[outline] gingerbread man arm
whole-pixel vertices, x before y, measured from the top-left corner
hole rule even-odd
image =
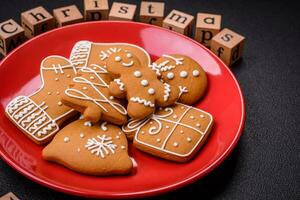
[[[170,85],[166,83],[163,83],[161,87],[159,89],[162,95],[157,96],[156,101],[156,106],[163,106],[161,107],[169,106],[173,104],[178,100],[179,96],[179,89],[176,87]]]
[[[120,80],[122,79],[114,79],[114,81],[109,84],[109,91],[111,95],[116,97],[119,98],[125,98],[126,93],[125,90],[125,84]]]

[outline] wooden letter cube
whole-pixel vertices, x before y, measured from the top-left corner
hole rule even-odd
[[[140,13],[140,21],[146,23],[153,24],[158,26],[162,26],[162,23],[164,15],[164,8],[165,4],[162,2],[153,2],[143,1],[141,2]]]
[[[79,10],[78,9],[75,5],[72,5],[70,6],[54,9],[53,11],[53,14],[56,19],[57,24],[59,27],[67,25],[76,23],[81,22],[83,21],[83,17]]]
[[[103,20],[107,20],[108,18],[109,9],[108,0],[84,0],[84,17],[86,21]]]
[[[10,192],[5,195],[1,197],[0,196],[0,200],[19,200],[19,198],[18,198],[11,192]]]
[[[117,20],[132,21],[134,18],[135,13],[136,9],[136,5],[114,2],[110,11],[109,16],[109,20]]]
[[[209,48],[210,46],[211,40],[216,34],[220,32],[221,26],[221,15],[210,14],[206,13],[198,13],[197,16],[196,28],[195,33],[195,40],[196,40],[205,46]]]
[[[55,21],[52,15],[46,10],[42,7],[41,6],[30,10],[26,11],[21,14],[21,22],[23,29],[24,27],[25,35],[27,38],[31,38],[41,33],[45,32],[54,28],[55,26]]]
[[[26,40],[25,34],[24,33],[24,29],[12,19],[7,20],[7,21],[0,23],[0,53],[4,55],[5,56],[6,55],[12,50],[18,46]]]
[[[213,37],[211,43],[211,50],[219,57],[224,61],[224,63],[230,66],[242,57],[244,42],[245,38],[237,33],[234,32],[228,29],[223,29],[223,30]]]
[[[164,20],[163,23],[163,27],[167,28],[176,32],[186,35],[190,35],[192,30],[192,25],[194,20],[194,16],[181,12],[176,10],[172,10],[169,14]]]

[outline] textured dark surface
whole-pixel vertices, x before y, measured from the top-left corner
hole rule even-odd
[[[202,199],[300,199],[300,122],[299,118],[300,110],[300,30],[299,13],[300,7],[296,3],[285,1],[273,1],[201,0],[190,3],[175,0],[166,2],[166,13],[174,8],[194,15],[198,12],[209,12],[222,14],[222,25],[240,33],[247,38],[243,60],[235,65],[232,69],[238,80],[243,90],[246,102],[247,116],[244,132],[239,143],[233,153],[220,167],[204,178],[189,186],[153,199],[183,199],[192,195]],[[11,191],[22,199],[81,199],[50,190],[35,183],[22,176],[9,167],[6,163],[0,160],[0,195]],[[29,0],[0,0],[0,22],[12,18],[19,21],[21,12],[42,4],[49,11],[54,8],[75,3],[82,9],[82,0],[45,1]],[[138,3],[139,1],[126,0],[125,2]]]

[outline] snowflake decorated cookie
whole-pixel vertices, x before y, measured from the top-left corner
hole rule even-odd
[[[176,55],[164,55],[149,66],[160,77],[163,82],[179,88],[180,90],[180,97],[178,101],[179,102],[189,105],[196,103],[204,94],[206,90],[207,86],[207,80],[206,73],[198,63],[191,58],[183,55],[174,54]]]
[[[153,114],[142,120],[138,120],[130,119],[127,124],[122,127],[122,129],[126,134],[128,138],[133,138],[134,146],[147,153],[166,159],[179,162],[185,162],[191,159],[203,145],[211,130],[213,125],[213,117],[208,113],[200,109],[179,103],[175,103],[173,106],[159,109]]]
[[[77,113],[75,111],[61,102],[61,95],[63,94],[69,83],[77,74],[77,70],[67,59],[60,56],[49,56],[42,61],[40,71],[42,81],[42,85],[39,90],[28,96],[19,96],[10,101],[6,107],[6,115],[20,130],[32,140],[38,144],[46,143],[50,141],[64,122],[72,117]]]
[[[95,175],[110,175],[127,174],[131,172],[133,165],[132,161],[128,154],[128,149],[126,137],[119,127],[113,125],[106,122],[94,123],[87,121],[82,118],[71,123],[62,129],[46,147],[44,148],[42,153],[43,159],[57,163],[58,163],[70,169],[84,174]]]
[[[155,111],[155,106],[161,106],[163,107],[171,105],[178,99],[179,95],[179,88],[170,86],[168,83],[162,83],[157,77],[156,73],[151,70],[148,66],[148,63],[143,63],[137,55],[133,51],[125,50],[120,48],[115,52],[112,53],[107,60],[107,70],[111,76],[116,77],[113,82],[110,83],[109,88],[111,95],[117,98],[126,98],[128,101],[127,109],[128,115],[132,118],[137,119],[141,119],[151,114]]]

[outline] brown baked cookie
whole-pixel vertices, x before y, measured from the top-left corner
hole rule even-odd
[[[150,65],[150,68],[156,72],[157,74],[164,82],[177,87],[180,89],[180,97],[178,101],[179,102],[189,105],[196,103],[204,94],[206,90],[207,86],[207,77],[205,72],[201,66],[197,62],[191,58],[183,55],[173,54],[175,55],[164,55],[160,58]]]
[[[150,154],[166,159],[179,162],[185,162],[191,159],[198,151],[204,143],[211,130],[213,123],[213,119],[210,114],[199,109],[179,103],[175,103],[172,107],[162,108],[156,111],[156,113],[142,120],[135,120],[131,119],[127,124],[122,127],[123,130],[129,138],[134,138],[134,146],[143,151]]]
[[[6,114],[9,119],[23,132],[32,140],[38,144],[42,144],[50,141],[59,129],[63,122],[75,115],[76,111],[67,106],[63,105],[61,101],[61,94],[63,94],[69,83],[76,74],[76,69],[67,59],[60,56],[49,56],[42,61],[40,69],[42,84],[39,90],[28,96],[19,96],[13,99],[6,107]]]
[[[177,87],[173,87],[166,83],[162,83],[157,77],[155,73],[149,68],[147,63],[141,63],[140,59],[134,54],[136,53],[126,50],[120,49],[116,52],[113,52],[107,60],[107,69],[109,73],[113,76],[117,76],[119,78],[114,79],[114,81],[110,83],[109,88],[110,93],[114,96],[118,98],[126,98],[128,101],[127,111],[129,116],[135,119],[141,119],[151,114],[155,111],[155,106],[161,106],[163,107],[171,105],[178,99],[179,95],[179,90]]]
[[[69,124],[61,130],[59,132],[49,144],[44,148],[42,153],[43,159],[58,163],[70,169],[84,174],[95,175],[108,175],[127,174],[131,172],[133,164],[128,154],[128,149],[126,137],[122,131],[116,126],[103,122],[94,124],[83,119],[80,119]]]

